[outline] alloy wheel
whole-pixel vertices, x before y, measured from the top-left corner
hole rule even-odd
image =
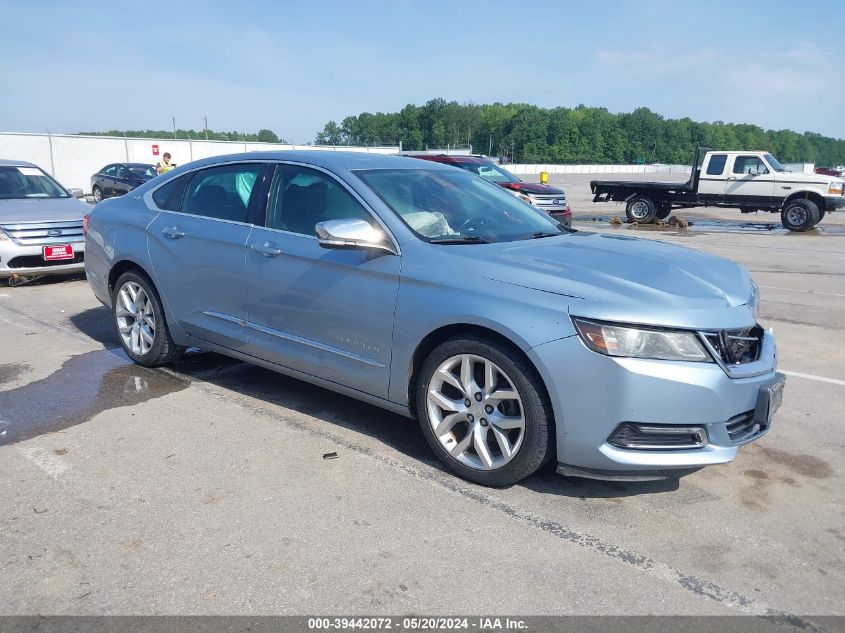
[[[807,219],[807,211],[802,206],[795,205],[787,209],[786,215],[788,223],[793,226],[801,226]]]
[[[133,281],[128,281],[119,288],[115,316],[119,334],[125,346],[135,354],[143,356],[149,352],[154,343],[156,330],[155,315],[152,302],[144,289],[137,283]]]
[[[648,203],[644,201],[640,200],[635,202],[631,206],[630,210],[632,216],[639,220],[647,217],[650,211]]]
[[[449,358],[440,365],[429,380],[426,403],[429,422],[438,441],[451,457],[462,464],[477,470],[492,470],[502,467],[513,459],[521,447],[525,434],[525,417],[521,398],[513,382],[500,367],[488,359],[473,354],[460,354]]]

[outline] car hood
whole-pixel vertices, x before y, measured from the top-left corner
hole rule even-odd
[[[806,183],[810,184],[817,183],[823,183],[828,184],[836,182],[842,182],[844,178],[838,178],[830,175],[813,173],[813,174],[789,172],[776,172],[776,179],[786,181],[798,183]]]
[[[751,293],[750,276],[745,268],[729,260],[660,241],[578,231],[557,237],[486,245],[461,245],[448,247],[448,255],[456,269],[480,277],[512,285],[561,295],[575,299],[581,315],[598,318],[603,315],[633,322],[648,322],[675,325],[681,312],[693,310],[724,310],[746,305]]]
[[[504,187],[516,191],[528,193],[556,195],[554,194],[565,195],[565,193],[562,189],[548,185],[538,183],[520,182],[509,182],[507,183],[498,183]]]
[[[75,198],[40,198],[18,199],[0,199],[0,225],[15,223],[50,222],[71,221],[81,220],[85,214],[91,211],[91,206]]]

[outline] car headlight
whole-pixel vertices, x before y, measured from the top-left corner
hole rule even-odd
[[[596,352],[609,356],[699,362],[714,362],[696,334],[688,331],[655,329],[573,318],[577,331],[587,347]]]
[[[752,291],[748,301],[748,307],[750,308],[755,319],[755,321],[759,321],[760,311],[760,292],[759,287],[756,283],[752,281],[751,283],[752,287]]]
[[[0,241],[6,241],[9,239],[8,237],[2,229],[0,229]]]
[[[843,195],[843,188],[845,187],[845,183],[841,182],[834,182],[830,183],[828,193],[836,195]]]

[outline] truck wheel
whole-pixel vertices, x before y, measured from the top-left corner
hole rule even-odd
[[[656,219],[663,220],[667,218],[671,213],[672,209],[671,204],[665,201],[659,201],[657,205]]]
[[[637,196],[628,201],[626,208],[626,214],[629,222],[636,222],[642,224],[649,224],[654,222],[657,214],[657,208],[655,204],[650,198]]]
[[[795,199],[787,203],[783,208],[781,213],[782,223],[785,228],[791,231],[798,232],[804,232],[811,228],[820,221],[820,213],[817,205],[809,199]]]

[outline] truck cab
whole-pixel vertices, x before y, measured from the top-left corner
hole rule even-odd
[[[798,225],[811,221],[813,225],[819,222],[828,211],[832,211],[845,205],[842,179],[816,173],[810,174],[789,172],[771,153],[759,151],[728,152],[710,151],[705,155],[698,177],[697,194],[702,202],[722,206],[738,207],[744,212],[785,209],[795,200],[809,200],[817,209],[818,213],[804,205],[791,209],[791,217],[784,223]]]

